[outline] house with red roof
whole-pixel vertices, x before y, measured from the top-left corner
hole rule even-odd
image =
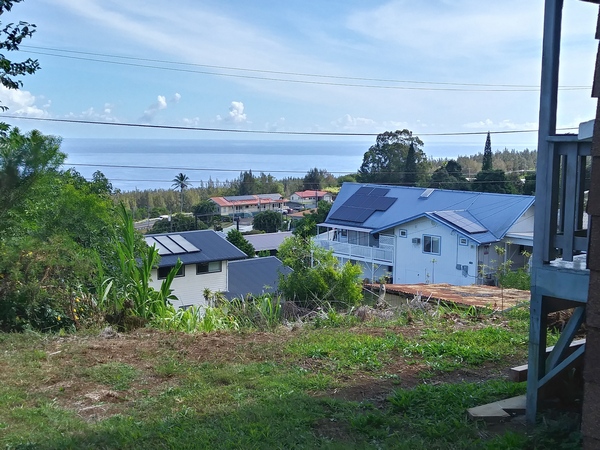
[[[322,200],[331,203],[333,202],[333,197],[332,193],[326,191],[316,190],[304,190],[306,191],[294,192],[290,197],[290,203],[295,204],[289,206],[299,206],[305,208],[317,208],[318,202]]]
[[[218,197],[211,197],[210,200],[216,204],[218,209],[218,213],[223,216],[240,217],[248,217],[267,210],[282,212],[287,206],[287,200],[277,192],[273,194],[263,194],[236,196]]]

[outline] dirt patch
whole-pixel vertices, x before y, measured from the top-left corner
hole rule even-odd
[[[181,383],[177,370],[179,363],[222,364],[279,361],[284,362],[290,358],[284,351],[287,342],[303,334],[302,330],[282,328],[276,332],[219,332],[190,334],[158,331],[146,328],[127,333],[100,333],[94,336],[83,335],[51,338],[40,341],[41,350],[46,356],[39,360],[41,373],[28,380],[30,391],[51,399],[62,407],[76,411],[83,419],[95,421],[126,412],[132,404],[146,397],[154,396]],[[335,362],[325,359],[307,358],[292,362],[312,373],[324,372],[334,375],[337,388],[313,393],[318,397],[370,402],[383,408],[386,400],[396,388],[411,388],[423,382],[454,382],[462,380],[483,380],[504,375],[507,371],[492,364],[472,370],[464,369],[425,380],[421,376],[427,368],[425,364],[413,358],[407,360],[400,352],[391,356],[382,369],[375,372],[363,371],[340,372],[335,367]],[[349,332],[380,337],[393,333],[412,339],[420,335],[427,326],[421,322],[409,325],[388,327],[362,326],[351,328]],[[102,366],[132,369],[135,373],[123,387],[93,376]],[[458,318],[454,324],[457,329],[474,328],[481,326],[477,321],[463,321]],[[335,424],[324,424],[323,435],[335,433]],[[18,369],[10,367],[0,378],[10,380],[12,371]]]
[[[463,306],[468,306],[483,307],[501,310],[509,308],[530,300],[530,292],[516,289],[505,289],[494,286],[475,285],[467,286],[456,286],[448,284],[422,284],[385,284],[385,289],[386,295],[385,300],[393,304],[399,301],[399,296],[412,296],[420,294],[423,300],[430,298],[430,301],[452,303]],[[379,284],[368,285],[369,289],[379,292],[380,286]]]

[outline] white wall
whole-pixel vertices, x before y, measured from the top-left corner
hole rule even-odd
[[[212,293],[219,292],[224,292],[228,290],[227,269],[227,261],[222,261],[222,272],[196,274],[196,264],[185,265],[185,275],[182,277],[175,277],[171,285],[174,294],[178,297],[178,301],[172,302],[175,307],[191,305],[198,305],[207,306],[203,293],[205,288],[210,289]],[[153,268],[150,286],[158,290],[163,280],[157,280],[157,271]]]
[[[478,273],[477,244],[467,238],[466,245],[460,245],[459,240],[465,236],[439,223],[428,218],[421,218],[398,227],[395,230],[397,244],[395,258],[394,283],[403,284],[426,283],[447,283],[455,285],[470,285],[475,283]],[[440,237],[440,254],[431,254],[423,252],[424,235]],[[401,237],[400,230],[406,230],[406,237]],[[462,266],[467,266],[466,277],[463,273]],[[418,244],[412,242],[414,238],[421,239]],[[457,269],[459,263],[461,268]]]
[[[508,233],[533,233],[534,229],[534,205],[532,205],[511,227],[508,231]]]

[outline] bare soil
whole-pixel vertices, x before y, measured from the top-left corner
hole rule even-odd
[[[44,394],[62,407],[73,410],[87,420],[95,421],[126,411],[130,403],[146,396],[152,396],[178,384],[177,374],[159,369],[156,365],[171,361],[218,364],[223,363],[245,363],[285,360],[283,349],[286,342],[302,331],[294,329],[282,329],[277,332],[255,332],[249,333],[221,332],[189,334],[159,331],[145,328],[128,333],[101,333],[97,335],[83,336],[53,337],[43,341],[43,348],[35,349],[44,352],[46,356],[39,361],[42,375],[21,380],[29,385],[27,390]],[[357,401],[367,400],[380,406],[394,389],[412,387],[423,382],[422,373],[425,367],[422,363],[409,362],[399,355],[385,367],[385,373],[392,375],[386,379],[381,373],[357,372],[336,374],[336,384],[341,387],[324,392],[316,392],[315,396]],[[122,363],[137,369],[138,373],[126,390],[107,389],[106,385],[95,381],[86,374],[92,367],[111,363]],[[498,367],[492,364],[472,370],[465,369],[427,379],[429,383],[481,380],[506,376],[509,367]],[[391,332],[401,334],[408,338],[415,336],[423,330],[423,323],[395,328],[385,328],[358,327],[350,330],[356,333],[378,336]],[[308,358],[294,362],[310,371],[322,370],[323,360]],[[0,375],[0,382],[16,375],[10,368]],[[456,320],[457,329],[462,327],[461,320]]]

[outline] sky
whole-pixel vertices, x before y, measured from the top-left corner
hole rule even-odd
[[[3,116],[175,127],[232,130],[224,132],[56,122],[6,118],[7,122],[25,130],[34,129],[66,138],[235,139],[324,139],[309,133],[342,133],[344,138],[374,143],[377,133],[408,128],[427,144],[441,143],[458,148],[467,143],[485,142],[485,135],[443,135],[448,133],[499,132],[537,129],[543,19],[543,0],[482,1],[478,0],[377,1],[340,0],[292,2],[191,0],[24,0],[2,16],[2,23],[25,21],[36,24],[37,32],[9,57],[19,60],[29,57],[39,60],[41,70],[22,78],[23,86],[19,91],[0,90],[0,102],[10,108]],[[573,127],[593,117],[596,105],[590,95],[597,45],[594,35],[598,6],[580,1],[566,0],[564,10],[558,122],[559,128]],[[493,148],[536,149],[536,132],[492,135]],[[267,134],[263,132],[308,133],[297,135]]]

